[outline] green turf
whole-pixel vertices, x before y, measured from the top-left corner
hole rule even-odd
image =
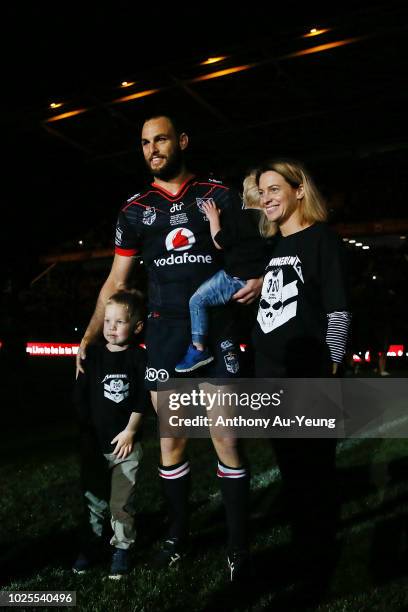
[[[165,517],[157,474],[158,443],[150,421],[144,447],[144,460],[138,484],[138,520],[140,537],[134,552],[134,569],[128,578],[118,583],[106,579],[106,566],[79,577],[72,574],[69,567],[77,552],[75,536],[80,516],[79,469],[75,447],[75,429],[68,424],[37,427],[34,431],[9,433],[2,442],[0,480],[2,484],[0,515],[0,547],[4,579],[2,588],[8,590],[77,590],[79,610],[92,612],[189,610],[318,610],[322,612],[396,611],[408,610],[407,545],[408,479],[408,440],[374,440],[356,441],[340,449],[338,456],[339,483],[343,500],[338,536],[339,549],[334,568],[326,577],[290,556],[290,531],[279,497],[280,479],[268,441],[248,440],[246,446],[253,472],[251,515],[254,560],[264,577],[255,576],[253,583],[238,594],[228,589],[224,544],[225,530],[220,497],[214,472],[215,458],[208,440],[191,440],[189,452],[194,476],[192,495],[192,553],[181,567],[167,572],[152,571],[145,563],[152,549],[165,528]]]

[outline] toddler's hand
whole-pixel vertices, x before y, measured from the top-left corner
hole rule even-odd
[[[117,444],[113,452],[119,459],[123,459],[127,457],[131,452],[133,448],[133,443],[134,433],[129,431],[125,429],[116,436],[111,442],[111,444]]]
[[[206,216],[209,221],[217,219],[219,219],[220,213],[219,209],[216,207],[215,203],[211,202],[207,202],[203,204],[203,210]]]

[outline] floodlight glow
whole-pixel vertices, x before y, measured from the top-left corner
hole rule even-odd
[[[199,64],[202,65],[208,65],[212,64],[217,63],[225,59],[226,59],[227,56],[218,56],[216,57],[210,57],[204,61]]]
[[[307,33],[302,36],[305,38],[307,38],[317,36],[330,31],[330,28],[322,28],[320,29],[316,28],[312,28]]]

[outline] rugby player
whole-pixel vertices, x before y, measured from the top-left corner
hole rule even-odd
[[[119,290],[126,288],[138,254],[142,255],[148,274],[149,289],[146,340],[148,355],[146,383],[157,411],[157,386],[171,377],[190,340],[189,299],[201,283],[206,280],[222,267],[212,240],[203,207],[206,202],[213,202],[220,210],[240,214],[242,206],[239,194],[216,179],[196,177],[186,166],[184,155],[189,143],[187,132],[181,130],[174,119],[166,115],[149,117],[143,124],[141,142],[144,158],[154,180],[126,201],[119,214],[116,229],[115,254],[111,270],[99,294],[95,310],[81,343],[77,358],[77,371],[82,369],[81,360],[86,359],[87,346],[96,341],[102,330],[104,309],[108,297]],[[238,449],[237,441],[231,438],[212,438],[218,458],[217,469],[228,526],[228,563],[231,581],[236,581],[248,566],[247,513],[249,474]],[[169,530],[156,559],[156,564],[163,567],[175,565],[185,552],[188,533],[188,502],[190,479],[190,467],[185,455],[186,439],[161,438],[161,461],[159,472],[169,510]],[[222,311],[215,315],[211,324],[212,336],[210,343],[215,359],[213,363],[205,368],[203,375],[225,378],[239,375],[239,355],[230,326],[225,325],[227,307],[222,307]],[[257,278],[249,280],[232,298],[239,303],[247,304],[255,300],[261,290],[262,280]]]

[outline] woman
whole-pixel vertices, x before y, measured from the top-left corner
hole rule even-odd
[[[261,233],[270,243],[269,263],[266,268],[254,337],[256,376],[268,378],[279,377],[323,377],[335,374],[345,354],[348,330],[351,318],[348,307],[341,239],[326,225],[326,210],[321,196],[308,173],[297,161],[273,160],[260,167],[254,176],[264,214],[260,222]],[[326,544],[334,534],[336,508],[334,500],[335,439],[284,439],[274,439],[274,446],[288,499],[294,537],[303,550],[305,544],[316,546],[316,530],[321,544]]]

